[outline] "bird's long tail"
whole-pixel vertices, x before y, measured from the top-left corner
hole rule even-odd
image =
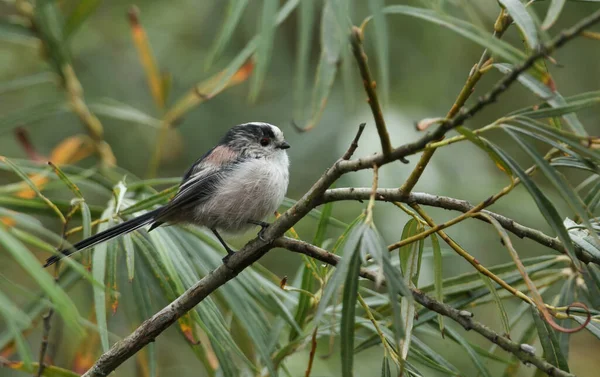
[[[61,254],[57,254],[47,259],[44,267],[50,266],[62,258],[67,257],[77,252],[88,248],[116,237],[133,231],[141,227],[153,222],[160,209],[157,209],[117,225],[74,244],[72,248],[66,249],[60,251]]]

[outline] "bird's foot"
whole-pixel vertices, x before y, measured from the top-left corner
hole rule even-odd
[[[258,233],[258,237],[261,241],[266,242],[266,239],[264,238],[264,234],[267,229],[270,225],[270,224],[266,222],[260,221],[251,220],[249,222],[255,225],[257,225],[261,227],[261,229]]]
[[[235,251],[228,247],[229,246],[224,245],[227,252],[227,254],[226,256],[222,258],[223,263],[226,265],[231,256],[235,254]]]

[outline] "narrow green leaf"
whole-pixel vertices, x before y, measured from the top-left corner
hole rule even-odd
[[[365,233],[363,237],[364,249],[371,253],[379,268],[378,274],[382,273],[386,280],[389,300],[392,311],[393,337],[395,347],[399,348],[402,341],[406,336],[403,319],[401,306],[399,302],[399,296],[403,296],[402,301],[409,302],[413,300],[412,294],[405,281],[400,270],[393,265],[387,246],[375,227],[371,226]]]
[[[493,53],[501,57],[514,64],[516,64],[526,58],[525,54],[508,43],[492,36],[492,34],[478,28],[470,23],[460,19],[441,14],[433,10],[402,5],[394,5],[384,8],[384,13],[389,14],[401,14],[421,19],[444,27],[488,49]]]
[[[274,21],[276,16],[278,1],[276,0],[263,0],[263,6],[261,16],[261,22],[259,38],[256,54],[256,66],[255,71],[251,78],[250,98],[255,100],[262,86],[268,69],[275,36],[275,30]]]
[[[94,304],[97,326],[101,342],[103,352],[108,351],[109,347],[106,300],[106,290],[94,286],[93,290]],[[107,243],[101,243],[93,248],[92,257],[92,274],[95,279],[105,285],[106,277],[107,253]],[[112,220],[99,224],[98,233],[110,228],[113,224]],[[113,211],[110,205],[104,212],[102,216],[103,219],[112,219]]]
[[[587,209],[585,208],[581,198],[577,194],[569,185],[566,181],[564,177],[559,174],[535,149],[535,148],[520,138],[513,132],[506,128],[504,129],[516,142],[535,162],[535,163],[558,191],[563,198],[577,215],[583,219],[585,225],[591,230],[591,226]]]
[[[347,45],[347,36],[341,28],[338,22],[339,15],[335,12],[336,1],[327,1],[324,6],[321,21],[321,34],[320,38],[321,50],[320,58],[318,63],[313,86],[310,115],[309,119],[303,129],[313,129],[319,121],[323,113],[328,99],[331,92],[341,59],[342,51],[343,47]]]
[[[68,39],[83,23],[89,16],[91,16],[98,7],[103,0],[82,0],[77,2],[77,3],[67,18],[64,24],[64,28],[63,32],[65,39]]]
[[[29,127],[35,123],[54,115],[63,114],[69,111],[68,105],[63,101],[49,101],[47,102],[39,103],[15,110],[11,112],[6,112],[0,120],[0,132],[3,133],[11,131],[14,128],[20,125],[27,124]]]
[[[300,294],[298,303],[294,317],[295,321],[300,327],[304,327],[309,311],[311,303],[311,297],[305,294]],[[312,292],[313,286],[313,274],[310,269],[310,265],[306,256],[303,256],[303,264],[301,268],[301,274],[302,278],[301,285],[301,289],[305,291]],[[296,329],[290,328],[289,341],[295,340],[300,334]]]
[[[130,215],[142,210],[151,209],[154,205],[159,204],[163,204],[167,202],[169,198],[177,192],[178,188],[177,186],[173,186],[154,195],[148,197],[139,201],[132,205],[120,211],[119,215],[122,216]]]
[[[569,373],[569,369],[566,358],[562,351],[557,338],[551,327],[547,323],[535,307],[531,306],[530,309],[538,333],[538,337],[544,351],[544,358],[551,364]]]
[[[359,276],[361,261],[359,250],[355,249],[352,255],[345,254],[344,257],[350,259],[348,270],[345,280],[342,302],[341,325],[340,324],[341,347],[342,377],[350,377],[354,375],[354,367],[353,363],[354,351],[355,316],[359,282]]]
[[[162,123],[160,119],[155,118],[144,112],[130,105],[111,99],[102,99],[104,100],[91,101],[88,106],[96,115],[105,117],[134,123],[148,126],[157,129],[161,127]]]
[[[473,362],[480,374],[485,377],[491,377],[489,370],[485,367],[484,363],[471,346],[461,335],[450,326],[446,326],[446,334],[450,335],[460,346],[465,350],[469,357]]]
[[[600,104],[600,96],[592,98],[589,98],[577,101],[569,102],[563,105],[558,106],[551,108],[547,108],[532,110],[527,109],[518,111],[511,113],[511,115],[519,115],[532,118],[549,118],[561,116],[573,113],[578,111],[584,109]]]
[[[129,282],[133,281],[135,272],[135,252],[133,242],[130,234],[123,235],[123,245],[125,250],[126,256],[126,264],[128,275]]]
[[[522,169],[514,159],[505,153],[501,149],[494,145],[490,144],[492,148],[496,151],[503,160],[507,163],[522,182],[534,200],[538,208],[548,223],[557,233],[558,237],[565,246],[567,253],[577,268],[581,265],[577,258],[573,244],[563,224],[558,212],[552,203],[535,184],[531,179]]]
[[[498,0],[504,6],[514,21],[525,37],[527,43],[532,50],[536,49],[539,43],[536,25],[534,21],[522,2],[519,0]]]
[[[480,148],[486,152],[495,164],[503,170],[506,174],[510,176],[512,175],[512,171],[508,165],[503,161],[493,149],[488,146],[488,142],[485,138],[478,136],[471,131],[467,128],[463,126],[456,127],[456,129],[460,134],[464,136],[470,141]]]
[[[405,255],[401,254],[400,256],[402,267],[404,282],[408,287],[416,287],[418,282],[418,277],[420,270],[420,264],[423,247],[423,239],[417,242],[407,246],[417,246],[410,248],[408,252],[404,250]],[[402,298],[400,307],[403,323],[403,327],[405,334],[404,338],[400,342],[400,350],[399,354],[403,361],[407,360],[414,323],[416,308],[411,296]],[[410,219],[414,222],[415,226],[410,226],[407,222],[405,229],[409,228],[407,232],[407,237],[413,234],[408,234],[411,230],[415,230],[415,234],[423,231],[423,227],[417,223],[415,219]]]
[[[570,306],[575,300],[575,276],[570,276],[565,282],[562,287],[560,293],[558,297],[558,306]],[[570,333],[561,333],[557,334],[558,341],[560,346],[560,349],[566,360],[568,360],[570,347],[569,348]],[[557,319],[557,323],[561,326],[566,327],[570,320],[566,319],[558,320]]]
[[[8,81],[0,82],[0,95],[8,94],[12,92],[30,88],[30,87],[42,84],[49,83],[56,83],[56,76],[50,72],[42,72],[22,77],[19,77]]]
[[[577,138],[570,137],[570,134],[561,132],[545,125],[532,119],[518,117],[510,124],[519,127],[521,133],[527,134],[528,136],[535,137],[549,144],[566,153],[575,157],[579,155],[587,157],[593,160],[600,160],[600,153],[596,152],[595,150],[584,147]],[[559,143],[551,143],[548,139],[553,139],[567,145],[561,147]],[[529,133],[523,132],[526,130],[534,131]],[[542,136],[546,136],[545,140]]]
[[[408,270],[409,260],[412,250],[417,246],[416,242],[402,246],[399,250],[399,254],[401,270],[405,276]],[[405,225],[402,231],[401,240],[403,240],[415,235],[418,233],[418,223],[415,219],[411,218]]]
[[[552,107],[559,107],[567,105],[566,100],[556,91],[544,83],[540,82],[536,77],[528,73],[522,73],[518,78],[518,80],[521,84],[545,101]],[[584,127],[575,114],[566,114],[562,116],[573,132],[579,135],[587,136],[587,133]],[[513,66],[509,64],[493,64],[494,67],[504,74],[508,74],[513,68]]]
[[[25,182],[48,207],[51,208],[63,223],[65,222],[64,216],[60,210],[47,198],[42,194],[40,190],[34,182],[15,164],[10,160],[4,157],[0,156],[0,161],[5,163]]]
[[[446,296],[450,295],[454,295],[467,292],[471,292],[476,289],[484,288],[484,284],[479,277],[479,272],[474,271],[447,278],[443,282],[444,292]],[[528,274],[530,275],[536,272],[547,270],[557,266],[562,266],[566,267],[570,263],[565,263],[554,255],[545,255],[537,257],[527,258],[521,260],[525,267]],[[490,271],[504,280],[518,281],[523,280],[521,276],[513,262],[509,262],[494,266],[489,268]],[[435,288],[434,284],[419,288],[424,292],[429,294],[433,293]]]
[[[296,65],[294,80],[294,113],[296,118],[305,111],[305,96],[306,86],[310,57],[313,35],[314,24],[315,0],[302,0],[299,5],[299,24],[297,37],[298,43]]]
[[[585,328],[592,334],[597,338],[600,340],[600,325],[596,322],[592,321],[587,324]],[[581,326],[584,322],[585,324],[586,318],[582,317],[575,316],[574,318]]]
[[[83,196],[80,190],[67,176],[58,166],[49,162],[49,163],[59,178],[71,191],[77,198],[82,199],[83,199]]]
[[[364,233],[368,226],[361,222],[358,226],[353,226],[348,229],[348,235],[342,240],[344,252],[342,257],[336,268],[324,289],[315,315],[312,322],[319,326],[320,321],[336,291],[341,287],[350,267],[351,258],[355,252],[359,254],[360,242]]]
[[[322,213],[318,223],[316,233],[313,239],[313,244],[320,247],[323,243],[325,239],[327,228],[331,215],[333,207],[333,202],[330,202],[324,205]]]
[[[504,333],[510,336],[510,327],[507,312],[497,291],[496,288],[490,278],[480,273],[481,280],[482,279],[489,290],[491,292],[495,302],[499,310],[502,324],[503,325]]]
[[[63,32],[63,27],[64,23],[62,15],[57,3],[53,0],[41,0],[36,2],[34,17],[37,31],[44,41],[47,52],[51,59],[50,60],[56,72],[62,76],[63,70],[65,66],[70,64],[71,60],[70,54],[67,43],[65,43]]]
[[[83,330],[79,321],[79,314],[76,307],[65,292],[56,284],[51,276],[47,271],[43,269],[38,260],[12,235],[2,226],[0,226],[0,249],[10,254],[13,258],[24,271],[33,278],[36,282],[48,296],[52,302],[54,307],[68,325],[74,329],[79,335],[83,335]]]
[[[106,258],[107,262],[106,273],[106,294],[108,295],[109,301],[110,309],[113,315],[116,314],[119,302],[118,282],[117,281],[118,252],[117,247],[118,249],[119,240],[111,240],[107,242],[107,253]]]
[[[328,223],[333,226],[340,228],[345,229],[350,225],[332,216],[328,217]],[[312,209],[306,216],[311,218],[319,220],[322,216],[322,212],[316,209]],[[297,201],[289,198],[285,198],[281,206],[287,209],[291,208]]]
[[[78,377],[79,375],[67,369],[60,368],[52,365],[46,365],[41,376],[44,377]],[[1,365],[30,375],[37,375],[39,368],[39,363],[35,362],[28,365],[22,362],[8,362],[7,364]]]
[[[410,351],[418,350],[424,354],[431,362],[442,368],[446,370],[446,373],[450,375],[455,375],[457,376],[461,374],[458,369],[439,354],[435,351],[413,334],[411,341],[412,346]]]
[[[551,0],[551,3],[548,9],[546,16],[542,25],[542,29],[548,29],[555,23],[559,16],[565,4],[566,0]]]
[[[381,375],[381,377],[392,377],[392,374],[389,359],[387,355],[384,355],[382,362]]]
[[[230,0],[227,8],[227,12],[225,17],[225,21],[223,22],[218,36],[211,48],[206,59],[205,68],[209,68],[213,64],[214,60],[218,58],[224,50],[231,38],[235,29],[240,21],[245,9],[248,4],[248,0]]]
[[[220,80],[215,86],[212,92],[206,96],[211,97],[215,94],[220,92],[225,87],[232,77],[247,61],[257,48],[259,46],[260,38],[260,34],[251,39],[247,44],[229,64]],[[281,24],[292,12],[296,7],[300,0],[288,0],[279,10],[275,19],[273,29]]]
[[[431,234],[431,241],[433,249],[433,257],[434,279],[435,298],[441,303],[443,303],[443,274],[442,267],[443,263],[441,250],[438,238],[436,234]],[[440,332],[444,335],[444,324],[443,315],[438,314],[438,323],[440,328]]]
[[[92,229],[91,220],[91,213],[89,208],[85,201],[81,200],[79,204],[82,220],[82,239],[90,238],[91,234],[91,227]],[[88,261],[87,266],[91,265],[91,259],[90,255],[91,251],[87,250],[88,251],[83,251],[88,254],[87,261]]]
[[[7,329],[14,339],[17,351],[21,359],[26,365],[30,365],[34,358],[30,348],[21,332],[22,328],[31,328],[31,319],[23,312],[6,296],[0,290],[0,317],[3,317]]]
[[[371,0],[368,2],[370,11],[373,15],[374,39],[380,78],[381,79],[377,81],[382,84],[377,86],[381,88],[383,104],[388,104],[389,88],[389,48],[387,20],[384,15],[383,11],[385,0]]]
[[[135,306],[138,316],[139,324],[151,317],[154,312],[150,300],[148,289],[151,283],[145,275],[144,273],[140,273],[135,282],[132,282],[133,296],[136,304]],[[156,377],[157,373],[157,361],[156,346],[154,342],[152,342],[147,346],[148,354],[148,363],[150,377]]]

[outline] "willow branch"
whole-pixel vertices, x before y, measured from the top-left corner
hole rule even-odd
[[[373,81],[367,61],[367,57],[364,51],[362,42],[363,40],[362,29],[353,26],[350,40],[352,48],[363,82],[364,87],[368,97],[368,102],[373,114],[373,116],[382,147],[383,153],[387,155],[392,152],[392,147],[390,139],[377,95],[375,81]]]
[[[533,354],[526,351],[527,347],[522,348],[520,344],[512,341],[508,338],[495,332],[483,324],[475,320],[470,316],[464,314],[464,312],[433,299],[417,289],[411,288],[412,295],[416,302],[427,308],[451,319],[458,323],[467,331],[472,330],[476,332],[508,352],[515,356],[524,363],[533,365],[550,376],[560,377],[575,376],[558,368]],[[340,261],[340,257],[325,250],[305,242],[286,237],[282,237],[274,241],[275,246],[281,247],[294,252],[300,253],[334,266]],[[360,272],[360,276],[373,282],[377,279],[376,272],[361,268]]]
[[[413,203],[450,210],[458,211],[464,213],[468,213],[473,210],[475,206],[464,200],[448,197],[417,192],[413,192],[407,196],[398,189],[390,189],[378,188],[375,199],[380,201]],[[492,217],[500,223],[503,228],[521,238],[527,238],[566,255],[565,247],[558,239],[551,237],[536,229],[525,226],[508,217],[486,210],[480,212]],[[327,190],[321,199],[320,205],[328,202],[348,200],[369,200],[370,196],[372,192],[372,188],[338,188]],[[600,265],[600,259],[593,256],[585,252],[575,244],[577,258],[586,264],[592,262]],[[489,223],[489,221],[485,216],[477,215],[473,215],[472,217]]]

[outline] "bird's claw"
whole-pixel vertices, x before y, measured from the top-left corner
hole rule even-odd
[[[258,237],[261,241],[266,242],[266,240],[264,236],[265,231],[268,229],[269,225],[268,223],[267,225],[263,225],[261,230],[258,233]]]

